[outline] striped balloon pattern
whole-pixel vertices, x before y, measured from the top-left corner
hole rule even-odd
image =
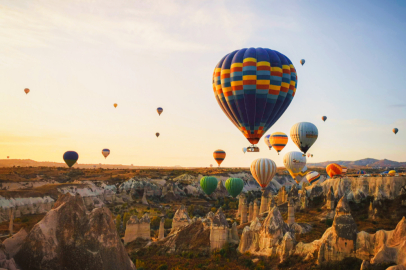
[[[218,164],[219,167],[223,161],[224,160],[226,156],[226,152],[222,150],[218,149],[219,150],[214,151],[213,156],[216,161]]]
[[[215,68],[212,81],[214,94],[217,101],[222,110],[235,126],[240,130],[250,143],[257,144],[259,140],[274,123],[278,120],[288,107],[296,93],[297,85],[297,77],[295,68],[290,60],[284,55],[274,50],[263,48],[245,48],[230,53],[223,57]]]
[[[158,106],[157,111],[160,116],[163,111],[163,108],[159,107]]]
[[[108,149],[104,149],[102,150],[102,154],[106,159],[107,157],[110,153],[110,150]]]
[[[230,178],[226,180],[225,185],[226,189],[231,196],[235,198],[236,197],[240,194],[243,189],[244,185],[244,183],[242,179],[238,178]]]
[[[68,151],[64,153],[63,158],[65,162],[68,166],[68,167],[72,167],[77,161],[79,157],[78,153],[74,151]]]
[[[211,195],[211,193],[212,193],[216,190],[218,182],[217,178],[212,176],[204,176],[204,177],[200,179],[200,185],[203,190],[207,195]]]
[[[332,178],[335,176],[341,175],[342,173],[342,167],[339,165],[335,163],[331,163],[333,164],[329,164],[326,168],[326,171],[328,175],[329,175],[331,179]]]
[[[270,151],[272,148],[272,146],[269,140],[269,139],[271,135],[266,135],[264,138],[264,140]]]
[[[289,152],[284,156],[283,161],[284,165],[291,175],[295,180],[296,182],[296,178],[305,166],[306,164],[306,156],[303,156],[302,153],[298,152]]]
[[[275,162],[270,159],[264,158],[260,158],[255,160],[251,163],[250,170],[252,175],[256,180],[263,190],[264,189],[265,189],[271,181],[275,175],[277,170],[277,166],[276,166]]]
[[[278,153],[279,156],[280,151],[285,147],[288,141],[288,137],[285,133],[281,132],[276,132],[272,134],[271,135],[269,139],[269,140],[272,146]]]
[[[290,136],[292,140],[298,147],[305,155],[308,150],[314,143],[317,140],[318,136],[318,131],[317,127],[313,124],[308,122],[301,122],[296,124],[291,128],[290,132]]]
[[[308,182],[312,185],[317,183],[318,182],[320,178],[320,174],[316,171],[312,171],[312,172],[307,173],[306,178]]]

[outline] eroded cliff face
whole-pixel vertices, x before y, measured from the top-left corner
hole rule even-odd
[[[131,270],[135,268],[128,256],[118,235],[110,211],[106,208],[96,208],[90,214],[86,214],[86,209],[82,197],[79,195],[73,196],[69,194],[64,194],[55,202],[54,206],[41,221],[34,226],[23,242],[20,249],[15,257],[16,262],[20,265],[22,269],[44,270],[59,269],[98,269],[102,270],[119,269]]]

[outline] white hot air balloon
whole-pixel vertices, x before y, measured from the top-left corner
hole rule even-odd
[[[270,159],[264,158],[260,158],[255,160],[251,163],[251,165],[250,170],[252,175],[256,180],[263,190],[264,190],[271,181],[274,176],[275,176],[277,168],[275,162]]]
[[[306,178],[308,182],[312,185],[317,183],[318,182],[320,178],[320,174],[316,171],[312,171],[312,172],[307,173]]]
[[[284,165],[296,182],[298,182],[296,178],[299,175],[306,164],[306,156],[305,156],[300,152],[289,152],[284,156],[283,161]]]
[[[318,136],[318,131],[317,127],[313,124],[308,122],[301,122],[292,126],[291,130],[290,131],[290,136],[292,140],[298,147],[305,155],[308,150],[314,143],[317,140]]]
[[[243,147],[242,150],[244,154],[247,152],[247,148],[245,147]]]
[[[265,136],[264,139],[265,142],[269,149],[270,151],[272,148],[272,144],[271,146],[270,140],[269,140],[271,135],[269,134]]]

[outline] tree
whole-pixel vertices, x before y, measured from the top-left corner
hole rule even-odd
[[[123,216],[123,225],[125,229],[126,227],[126,225],[131,216],[131,214],[129,212],[125,212]]]
[[[159,229],[160,223],[160,218],[156,216],[155,218],[154,216],[151,220],[151,224],[150,222],[151,229],[152,229],[156,230]]]
[[[119,215],[117,215],[115,220],[116,222],[116,228],[119,233],[121,226],[121,216]]]

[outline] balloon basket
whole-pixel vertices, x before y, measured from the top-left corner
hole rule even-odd
[[[247,152],[259,152],[260,150],[258,149],[260,148],[253,145],[248,147],[247,148]]]

